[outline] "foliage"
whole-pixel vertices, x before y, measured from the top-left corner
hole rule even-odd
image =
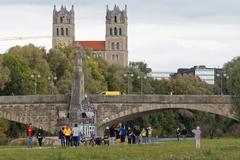
[[[7,95],[13,95],[11,94],[17,95],[21,95],[31,93],[31,90],[33,90],[32,85],[33,83],[31,79],[31,71],[29,67],[27,66],[25,62],[20,59],[19,59],[13,55],[5,55],[3,59],[3,65],[8,68],[10,72],[9,81],[5,83],[5,86],[2,92],[2,94]]]
[[[17,59],[21,59],[32,71],[34,73],[39,74],[42,76],[47,76],[50,74],[49,71],[49,66],[46,60],[46,56],[47,56],[45,49],[41,47],[36,47],[32,44],[31,44],[21,47],[18,46],[10,48],[7,54],[9,54],[17,58]]]
[[[101,60],[97,61],[96,59],[92,58],[86,58],[84,62],[84,72],[85,84],[85,88],[86,92],[91,94],[95,94],[101,91],[107,90],[107,85],[105,81],[104,72],[107,72],[103,70],[100,65],[101,63],[105,63]]]
[[[234,106],[234,110],[236,111],[238,116],[240,117],[240,83],[240,71],[239,73],[240,67],[240,57],[237,57],[232,60],[224,65],[224,71],[226,74],[228,78],[227,81],[225,78],[227,90],[232,96],[233,101],[235,105]]]
[[[176,78],[172,78],[170,81],[170,87],[173,92],[178,95],[179,94],[189,94],[193,95],[208,94],[212,94],[212,87],[206,83],[201,80],[200,79],[200,78],[195,76],[191,74],[186,74],[182,75],[178,75]]]
[[[163,137],[175,137],[176,135],[176,129],[178,128],[182,129],[184,126],[188,131],[188,136],[192,136],[191,130],[195,128],[200,125],[203,132],[202,136],[207,137],[209,137],[209,131],[212,130],[215,137],[228,136],[232,134],[236,136],[237,127],[237,123],[233,121],[223,117],[213,114],[211,114],[203,112],[188,110],[179,109],[177,110],[164,110],[157,112],[149,114],[146,114],[145,116],[137,118],[127,122],[126,125],[131,127],[135,126],[139,126],[141,128],[152,126],[152,128],[156,130],[155,131],[156,136]]]
[[[0,90],[4,88],[5,86],[5,84],[9,79],[10,72],[8,68],[4,66],[3,67],[2,61],[3,63],[3,57],[4,56],[0,55],[0,74],[1,72],[0,77]]]
[[[7,138],[6,137],[6,132],[8,128],[8,126],[9,124],[7,120],[0,119],[0,140]]]

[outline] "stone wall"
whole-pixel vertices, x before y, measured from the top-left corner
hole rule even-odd
[[[42,126],[44,130],[54,133],[56,129],[57,126],[58,128],[58,120],[66,116],[69,106],[69,96],[61,95],[54,95],[52,96],[4,96],[0,97],[0,118],[1,118],[21,123],[26,124],[32,123],[34,127],[38,127]]]

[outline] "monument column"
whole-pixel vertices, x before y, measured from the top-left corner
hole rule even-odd
[[[75,57],[74,66],[73,68],[72,83],[71,98],[69,112],[69,116],[70,122],[72,122],[73,123],[78,121],[78,114],[80,110],[81,112],[82,106],[82,102],[84,98],[84,77],[82,63],[82,56],[80,51],[80,47],[77,47]]]

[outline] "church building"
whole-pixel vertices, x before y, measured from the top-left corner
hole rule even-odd
[[[113,9],[114,10],[110,10],[107,5],[106,14],[106,22],[105,20],[106,27],[105,40],[102,41],[88,40],[81,41],[75,40],[75,24],[74,5],[69,12],[63,5],[59,11],[56,10],[56,6],[54,6],[53,15],[52,48],[55,48],[61,45],[80,45],[82,48],[90,50],[94,52],[105,60],[111,63],[118,64],[124,67],[128,65],[128,34],[127,30],[128,24],[127,11],[127,7],[125,4],[125,9],[121,10],[116,4]]]

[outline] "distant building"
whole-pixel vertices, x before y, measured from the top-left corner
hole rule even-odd
[[[191,68],[179,68],[177,71],[177,73],[172,74],[172,77],[175,77],[180,74],[180,75],[187,74],[192,74],[199,77],[202,80],[209,84],[214,85],[216,81],[216,76],[217,78],[218,74],[222,72],[222,69],[216,68],[208,68],[205,66],[203,65],[199,65],[201,66],[195,66]]]
[[[109,10],[107,5],[106,14],[106,23],[105,40],[99,41],[94,40],[86,41],[79,41],[75,40],[75,22],[74,9],[73,5],[69,12],[63,5],[59,11],[56,10],[56,6],[54,6],[53,15],[53,21],[52,44],[52,48],[64,45],[80,45],[82,48],[91,50],[97,54],[98,56],[111,63],[118,64],[122,66],[128,66],[128,34],[127,30],[128,26],[127,7],[126,5],[124,10],[119,9],[119,7],[115,5],[114,10]]]
[[[153,78],[156,79],[160,80],[164,79],[168,79],[171,78],[171,74],[174,74],[174,72],[151,72],[151,74],[150,72],[148,76]]]

